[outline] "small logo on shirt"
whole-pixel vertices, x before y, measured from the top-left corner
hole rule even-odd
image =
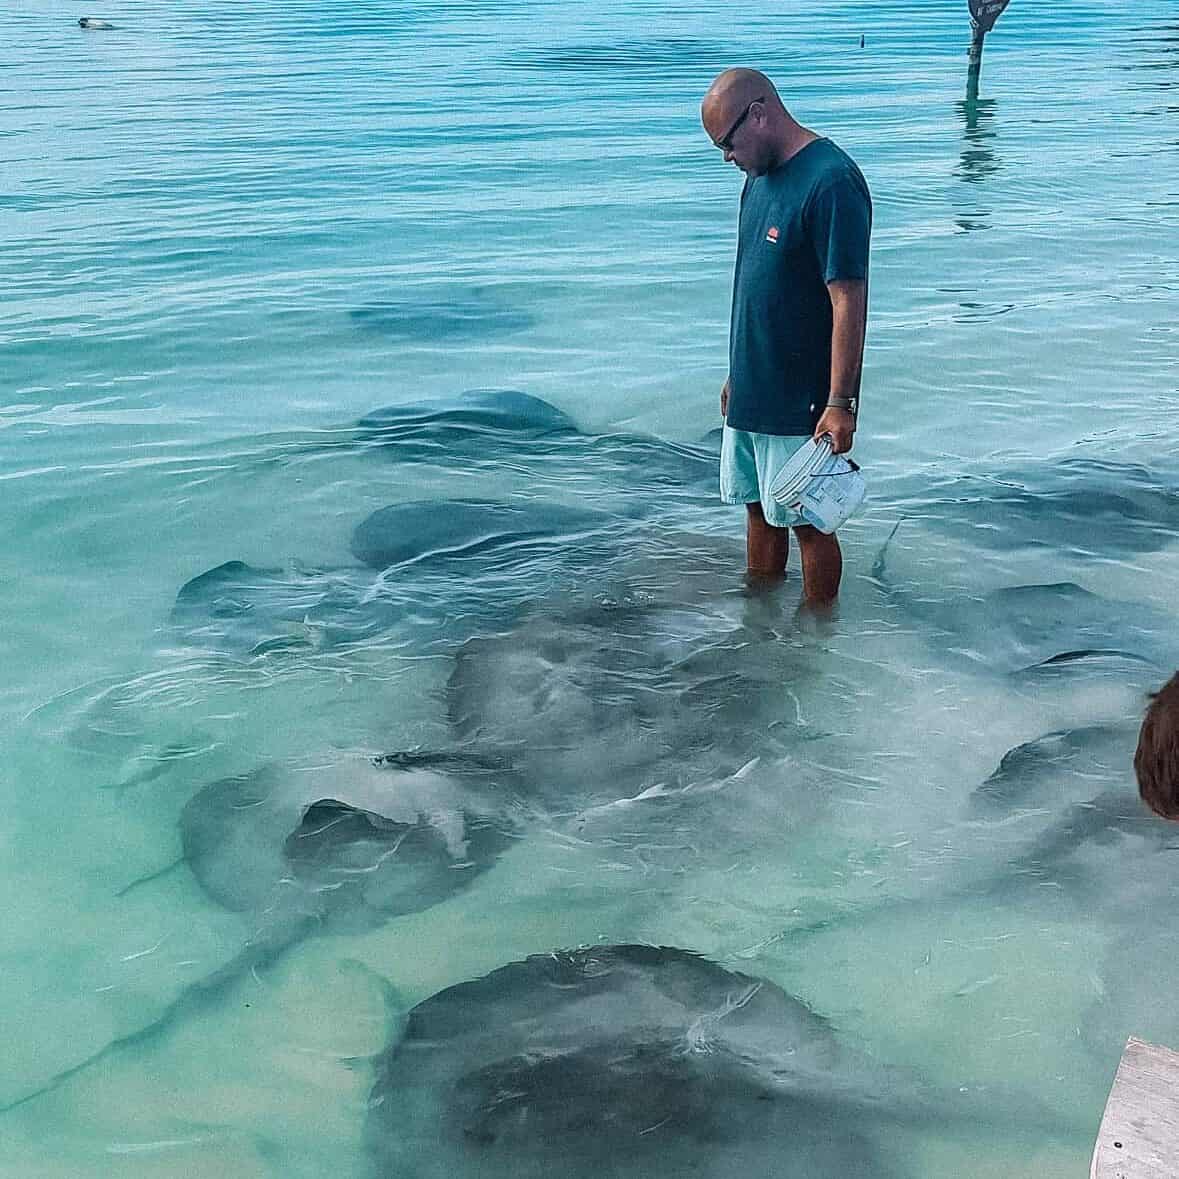
[[[771,226],[767,232],[765,240],[773,244],[777,244],[779,237],[779,230],[777,226]]]

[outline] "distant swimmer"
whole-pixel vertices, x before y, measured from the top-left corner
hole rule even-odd
[[[108,30],[116,28],[111,22],[98,18],[84,17],[79,19],[78,23],[81,28],[95,30]]]
[[[800,549],[806,604],[825,608],[836,600],[842,573],[842,556],[837,538],[805,523],[800,514],[777,503],[768,488],[791,455],[810,438],[829,435],[835,454],[850,450],[856,428],[865,333],[872,205],[867,184],[853,160],[830,140],[800,125],[785,109],[771,80],[752,69],[729,69],[715,78],[701,105],[702,124],[712,142],[746,177],[740,201],[729,345],[729,371],[720,396],[724,422],[719,488],[723,502],[746,505],[748,572],[755,579],[777,580],[785,573],[791,529]]]

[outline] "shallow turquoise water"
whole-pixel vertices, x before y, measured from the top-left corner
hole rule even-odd
[[[183,863],[177,820],[209,782],[274,762],[299,775],[385,751],[454,745],[446,699],[458,641],[512,629],[521,603],[568,621],[570,593],[639,602],[643,657],[616,681],[589,648],[565,652],[570,677],[547,711],[506,679],[499,728],[551,760],[585,829],[558,815],[530,826],[490,871],[443,903],[360,932],[327,931],[4,1114],[0,1170],[14,1175],[362,1175],[370,1064],[408,1008],[436,991],[550,947],[634,940],[679,945],[778,983],[829,1019],[842,1042],[943,1092],[978,1092],[978,1119],[916,1118],[881,1136],[880,1151],[909,1176],[1073,1175],[1082,1170],[1122,1040],[1130,1032],[1179,1044],[1179,1017],[1159,999],[1174,963],[1177,872],[1155,825],[1116,824],[1029,874],[1021,840],[1105,790],[1133,791],[1127,765],[1144,693],[1173,669],[1179,583],[1176,289],[1179,285],[1179,21],[1172,3],[1013,4],[987,43],[981,102],[965,104],[965,14],[952,4],[806,5],[749,17],[722,6],[304,3],[111,7],[112,32],[83,34],[73,4],[18,2],[0,14],[0,139],[4,153],[0,400],[2,894],[9,900],[0,936],[0,1105],[18,1101],[159,1018],[185,988],[234,958],[252,921],[214,902]],[[749,602],[740,587],[740,517],[654,469],[635,447],[521,446],[415,460],[352,443],[354,422],[373,408],[493,386],[521,389],[566,411],[586,434],[641,433],[692,446],[717,424],[738,174],[723,167],[697,126],[697,101],[716,69],[751,61],[777,78],[794,112],[853,152],[876,197],[872,310],[859,457],[872,483],[872,508],[847,529],[844,609],[829,631],[794,622],[795,585],[776,603]],[[390,603],[384,625],[351,642],[228,654],[168,625],[179,588],[232,558],[282,570],[352,570],[351,529],[385,504],[464,496],[589,506],[618,514],[602,554],[568,574],[570,552],[369,578],[365,600]],[[971,794],[1021,742],[1107,725],[1123,761],[1061,762],[1059,794],[1017,801],[1009,823],[978,816]],[[718,783],[715,800],[676,819],[602,827],[581,786],[616,756],[618,796]],[[1044,1123],[996,1134],[987,1096],[1003,1085],[1046,1103]],[[719,644],[719,668],[676,670],[687,706],[667,716],[669,661]],[[1029,603],[987,593],[1075,582],[1100,600],[1044,592]],[[725,707],[749,689],[768,712],[750,732]],[[648,732],[670,724],[670,755],[644,763]],[[1116,649],[1138,658],[1094,656],[1025,668],[1077,649]]]

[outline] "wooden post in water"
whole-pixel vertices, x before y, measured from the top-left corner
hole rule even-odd
[[[977,99],[981,69],[984,38],[991,29],[1011,0],[968,0],[971,18],[972,36],[969,52],[968,67],[967,101],[972,102]]]
[[[1117,1071],[1105,1110],[1091,1164],[1090,1179],[1173,1179],[1179,1170],[1179,1053],[1151,1045],[1132,1037],[1128,1041]]]

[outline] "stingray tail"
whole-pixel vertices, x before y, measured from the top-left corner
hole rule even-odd
[[[256,972],[273,964],[306,930],[301,928],[295,931],[285,930],[283,936],[266,936],[248,944],[227,963],[199,981],[188,986],[152,1021],[130,1033],[116,1038],[81,1061],[54,1075],[39,1087],[1,1106],[1,1116],[57,1089],[74,1077],[123,1049],[147,1045],[165,1033],[183,1017],[200,1012],[223,995],[228,988],[249,972]]]
[[[887,551],[904,519],[900,519],[894,526],[878,552],[872,566],[870,577],[881,589],[888,589],[891,584],[887,575]]]

